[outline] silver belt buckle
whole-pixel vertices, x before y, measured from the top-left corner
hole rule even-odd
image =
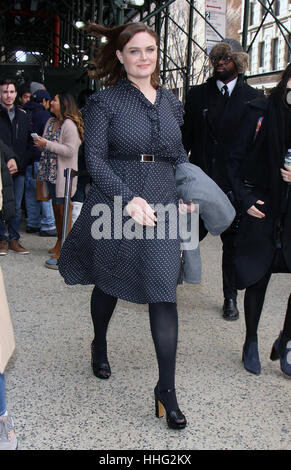
[[[154,155],[146,154],[141,154],[140,162],[155,162],[155,159]]]

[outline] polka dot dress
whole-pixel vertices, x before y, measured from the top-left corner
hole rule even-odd
[[[174,165],[187,161],[187,156],[182,145],[180,127],[183,121],[183,113],[181,105],[172,92],[161,88],[157,90],[156,103],[152,104],[142,93],[127,80],[122,80],[115,86],[101,91],[91,96],[85,110],[85,147],[87,168],[92,178],[93,182],[81,212],[62,248],[59,263],[59,270],[67,284],[94,284],[106,293],[118,298],[137,303],[176,302],[176,293],[177,281],[180,269],[180,242],[178,230],[175,238],[169,228],[171,215],[166,212],[165,218],[159,217],[155,228],[135,228],[130,217],[122,213],[122,209],[135,196],[139,196],[155,207],[159,204],[177,206],[177,197],[174,176]],[[152,154],[165,160],[151,163],[134,160],[119,160],[117,156]],[[164,236],[157,230],[164,224]],[[138,236],[127,236],[132,232]],[[104,237],[100,237],[101,231]]]

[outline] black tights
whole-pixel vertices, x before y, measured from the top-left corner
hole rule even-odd
[[[175,388],[175,369],[178,329],[178,320],[176,304],[174,303],[163,302],[149,304],[149,313],[151,330],[156,352],[159,370],[159,389],[162,391],[170,390]],[[110,320],[117,302],[117,299],[105,293],[95,286],[92,293],[91,300],[91,313],[94,329],[95,359],[99,362],[107,361],[107,353],[106,334]],[[169,402],[164,404],[171,409],[176,409],[177,405],[175,393],[170,394],[168,393],[164,399]]]
[[[265,274],[265,276],[255,284],[247,288],[245,292],[244,303],[245,316],[246,328],[246,345],[253,341],[257,341],[257,332],[264,301],[267,288],[272,272],[270,271]],[[286,341],[291,338],[291,293],[288,302],[287,307],[283,329],[283,336]]]

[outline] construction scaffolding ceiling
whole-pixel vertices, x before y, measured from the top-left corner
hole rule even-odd
[[[89,36],[82,27],[89,21],[97,22],[109,27],[131,21],[143,21],[152,26],[160,36],[159,46],[161,67],[161,81],[174,90],[178,81],[182,82],[185,90],[193,83],[207,75],[207,53],[204,40],[195,36],[195,22],[198,18],[208,24],[222,40],[223,38],[211,23],[196,7],[196,0],[184,0],[187,20],[181,23],[170,6],[177,0],[55,0],[4,0],[0,0],[0,76],[14,76],[21,83],[33,80],[42,81],[52,88],[53,93],[61,86],[75,93],[83,88],[94,88],[96,84],[89,83],[87,72],[90,60],[93,56],[96,39]],[[259,1],[266,12],[252,42],[247,45],[247,35],[249,20],[250,0],[245,0],[242,37],[242,46],[249,51],[268,15],[273,16],[289,48],[290,33],[276,16],[272,6],[275,0]],[[199,62],[200,69],[195,68],[195,58],[202,53],[205,62]],[[169,47],[176,43],[174,55]]]

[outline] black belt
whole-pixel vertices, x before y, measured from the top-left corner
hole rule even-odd
[[[152,154],[133,154],[135,155],[128,154],[124,155],[118,154],[113,154],[108,157],[112,160],[117,159],[117,160],[130,161],[148,162],[152,163],[155,162],[159,162],[170,163],[170,162],[169,158],[156,156]]]

